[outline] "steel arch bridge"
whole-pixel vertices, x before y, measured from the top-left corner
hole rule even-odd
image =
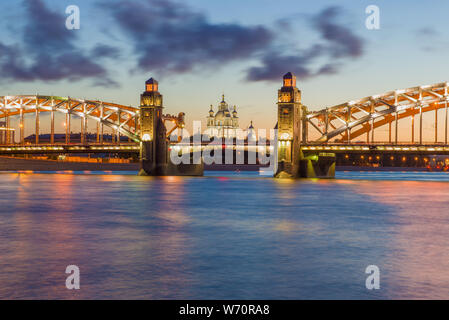
[[[306,138],[306,144],[318,145],[333,144],[352,144],[354,139],[359,138],[366,133],[366,144],[375,144],[375,130],[386,125],[389,127],[388,144],[395,145],[404,144],[398,140],[398,123],[399,119],[411,118],[411,143],[423,145],[423,113],[435,111],[435,139],[434,144],[438,144],[438,110],[445,109],[444,127],[444,145],[448,144],[448,82],[431,85],[421,86],[400,90],[391,91],[383,94],[366,97],[362,99],[351,101],[315,112],[310,112],[303,118],[304,124],[308,126],[307,136],[311,133],[319,133],[319,138],[311,141]],[[419,115],[419,128],[418,141],[415,141],[415,115]],[[394,122],[394,139],[392,139],[392,126]]]
[[[39,144],[40,123],[39,118],[41,113],[50,113],[50,145],[54,145],[55,127],[55,114],[59,113],[64,114],[66,118],[65,124],[65,142],[68,146],[70,143],[72,116],[81,119],[81,144],[86,144],[86,136],[88,119],[96,121],[97,144],[104,144],[103,138],[105,126],[111,128],[115,135],[117,136],[116,143],[120,145],[120,136],[127,136],[132,144],[140,143],[140,108],[95,100],[86,100],[67,97],[36,95],[19,95],[17,96],[0,96],[0,121],[5,122],[5,127],[0,129],[5,131],[5,145],[13,145],[10,123],[12,117],[19,117],[20,144],[25,145],[25,115],[29,114],[33,114],[35,118],[35,145]],[[173,127],[166,133],[169,135],[177,128],[184,128],[184,113],[180,113],[178,116],[170,115],[163,115],[163,121],[172,123]]]

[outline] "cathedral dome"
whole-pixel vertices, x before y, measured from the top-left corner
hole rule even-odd
[[[226,101],[224,95],[223,95],[221,100],[218,104],[218,109],[214,116],[213,106],[210,107],[209,116],[207,122],[207,126],[210,133],[209,134],[213,136],[222,137],[236,137],[236,131],[238,128],[238,119],[235,105],[232,111],[230,107]]]
[[[227,118],[231,117],[228,106],[228,104],[226,103],[224,95],[222,95],[222,101],[220,102],[218,110],[216,114],[215,115],[215,119],[218,120],[223,120],[226,118]]]
[[[237,116],[236,106],[234,106],[234,109],[232,113],[234,118],[238,117]]]
[[[225,112],[221,110],[219,111],[215,114],[215,120],[224,120],[222,119],[226,118]]]

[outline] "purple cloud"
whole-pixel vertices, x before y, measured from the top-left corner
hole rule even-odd
[[[265,27],[261,26],[249,27],[231,23],[225,24],[218,24],[212,23],[201,13],[196,12],[184,5],[167,0],[153,0],[137,1],[121,0],[116,2],[111,6],[110,2],[105,2],[101,5],[110,10],[115,20],[126,34],[133,40],[134,51],[138,58],[138,67],[146,71],[173,72],[179,73],[192,71],[195,67],[216,66],[239,60],[248,58],[270,45],[273,39],[273,33]]]
[[[311,25],[320,36],[323,41],[312,45],[307,49],[299,51],[295,49],[287,50],[289,52],[293,51],[295,54],[285,55],[281,49],[274,47],[266,53],[262,55],[260,66],[252,67],[247,70],[247,79],[253,81],[278,81],[279,77],[289,71],[293,72],[302,79],[305,79],[322,75],[336,74],[342,64],[341,60],[347,58],[356,58],[362,56],[364,43],[362,39],[357,36],[349,29],[338,23],[337,19],[341,11],[340,7],[329,7],[312,17],[311,21]],[[316,62],[317,58],[329,60],[316,68]]]
[[[87,53],[76,45],[77,37],[76,32],[67,30],[65,26],[65,16],[61,13],[51,11],[42,0],[23,0],[26,18],[22,32],[19,36],[20,43],[15,45],[7,45],[0,43],[0,71],[4,80],[23,81],[33,81],[37,80],[48,81],[93,79],[95,83],[103,83],[110,87],[118,84],[109,79],[107,70],[103,66],[96,62],[96,57]]]

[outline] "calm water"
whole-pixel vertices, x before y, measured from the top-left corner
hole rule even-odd
[[[335,180],[277,180],[250,174],[208,173],[209,177],[197,178],[148,178],[132,175],[0,173],[0,298],[52,298],[223,299],[276,299],[347,298],[373,299],[386,298],[449,298],[449,173],[341,172]],[[71,292],[65,288],[65,267],[73,263],[81,269],[81,290]],[[365,288],[365,268],[373,263],[381,269],[381,290],[370,291]]]

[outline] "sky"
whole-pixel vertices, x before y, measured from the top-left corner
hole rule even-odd
[[[252,119],[256,128],[273,128],[276,122],[277,91],[281,86],[282,75],[290,71],[296,74],[298,87],[302,92],[303,103],[311,110],[317,110],[360,98],[396,89],[449,81],[449,67],[446,62],[449,51],[449,39],[445,32],[449,26],[447,15],[449,4],[447,0],[416,1],[412,0],[379,1],[347,0],[332,1],[270,0],[183,0],[17,0],[0,2],[0,95],[40,94],[92,99],[137,106],[146,80],[152,76],[159,81],[159,91],[164,94],[165,113],[186,112],[188,129],[192,120],[202,120],[204,124],[211,103],[216,111],[223,92],[229,104],[236,105],[242,129],[247,127]],[[380,30],[368,30],[365,25],[366,16],[365,10],[368,5],[377,5],[380,10]],[[66,7],[70,5],[77,5],[80,10],[80,30],[67,30],[66,25]]]

